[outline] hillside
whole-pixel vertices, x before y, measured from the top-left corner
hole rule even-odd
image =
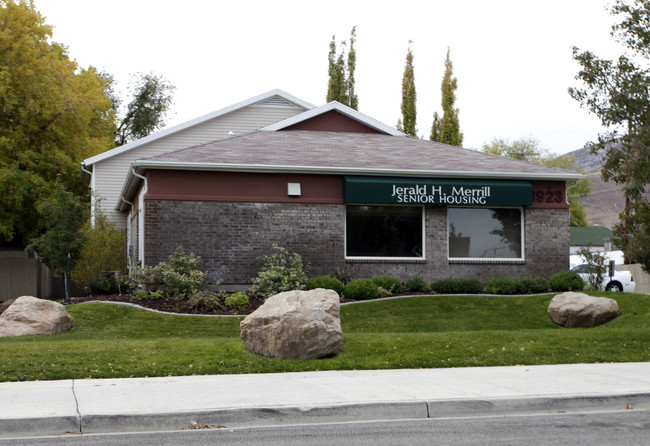
[[[624,194],[619,186],[613,183],[605,183],[602,179],[600,173],[602,162],[601,156],[591,154],[588,148],[584,148],[568,153],[566,156],[574,159],[576,167],[581,169],[588,175],[591,185],[592,192],[581,200],[583,206],[587,215],[588,222],[592,225],[598,224],[611,228],[618,220],[618,215],[624,210],[625,202]]]

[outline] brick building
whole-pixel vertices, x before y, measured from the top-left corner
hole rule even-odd
[[[576,173],[405,136],[394,129],[336,102],[295,115],[259,130],[134,161],[123,186],[117,210],[128,216],[130,264],[153,265],[166,259],[179,246],[200,256],[211,280],[221,279],[227,285],[249,285],[260,267],[258,256],[269,254],[273,243],[299,253],[310,266],[308,276],[331,274],[352,278],[391,275],[404,280],[418,275],[429,282],[445,277],[476,277],[484,281],[502,274],[516,279],[527,275],[549,276],[569,267],[569,209],[566,199],[566,185],[583,177]]]

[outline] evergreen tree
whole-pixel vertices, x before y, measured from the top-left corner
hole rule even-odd
[[[410,136],[417,136],[416,120],[417,116],[416,107],[416,101],[417,97],[414,78],[413,51],[412,53],[409,40],[409,46],[406,59],[402,82],[402,98],[401,107],[402,117],[397,126],[398,130]]]
[[[341,43],[341,51],[337,54],[336,38],[334,34],[330,43],[330,50],[328,56],[328,88],[326,98],[326,102],[337,101],[354,109],[358,109],[358,98],[355,91],[356,52],[354,45],[356,42],[356,25],[352,30],[350,36],[350,48],[347,54],[347,64],[346,61],[346,50],[347,44],[344,39]]]
[[[453,75],[453,65],[450,59],[450,50],[448,49],[445,62],[445,71],[441,86],[443,115],[441,120],[435,112],[430,136],[430,140],[461,147],[463,139],[463,135],[460,130],[459,117],[459,110],[455,107],[457,84],[457,80]]]

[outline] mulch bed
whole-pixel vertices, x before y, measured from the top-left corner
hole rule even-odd
[[[83,297],[75,297],[67,304],[75,304],[94,301],[113,302],[122,302],[137,305],[149,309],[164,312],[181,314],[210,315],[249,315],[265,302],[261,297],[253,295],[249,295],[249,305],[247,309],[243,310],[235,309],[227,307],[223,301],[220,310],[207,310],[203,308],[194,308],[190,307],[188,299],[172,298],[167,298],[155,300],[141,299],[134,301],[132,294],[124,293],[122,294],[102,295]]]

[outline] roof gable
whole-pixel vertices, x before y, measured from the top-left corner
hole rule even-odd
[[[315,107],[311,104],[303,101],[279,89],[276,89],[250,98],[175,126],[167,128],[132,142],[94,156],[81,162],[83,166],[88,167],[96,163],[115,156],[138,148],[139,147],[206,122],[253,105],[264,107],[292,107],[296,106],[308,110]]]
[[[394,136],[404,136],[404,134],[389,126],[381,122],[336,101],[334,101],[322,106],[313,108],[302,113],[260,129],[264,131],[297,130],[308,130],[365,133],[379,133]]]

